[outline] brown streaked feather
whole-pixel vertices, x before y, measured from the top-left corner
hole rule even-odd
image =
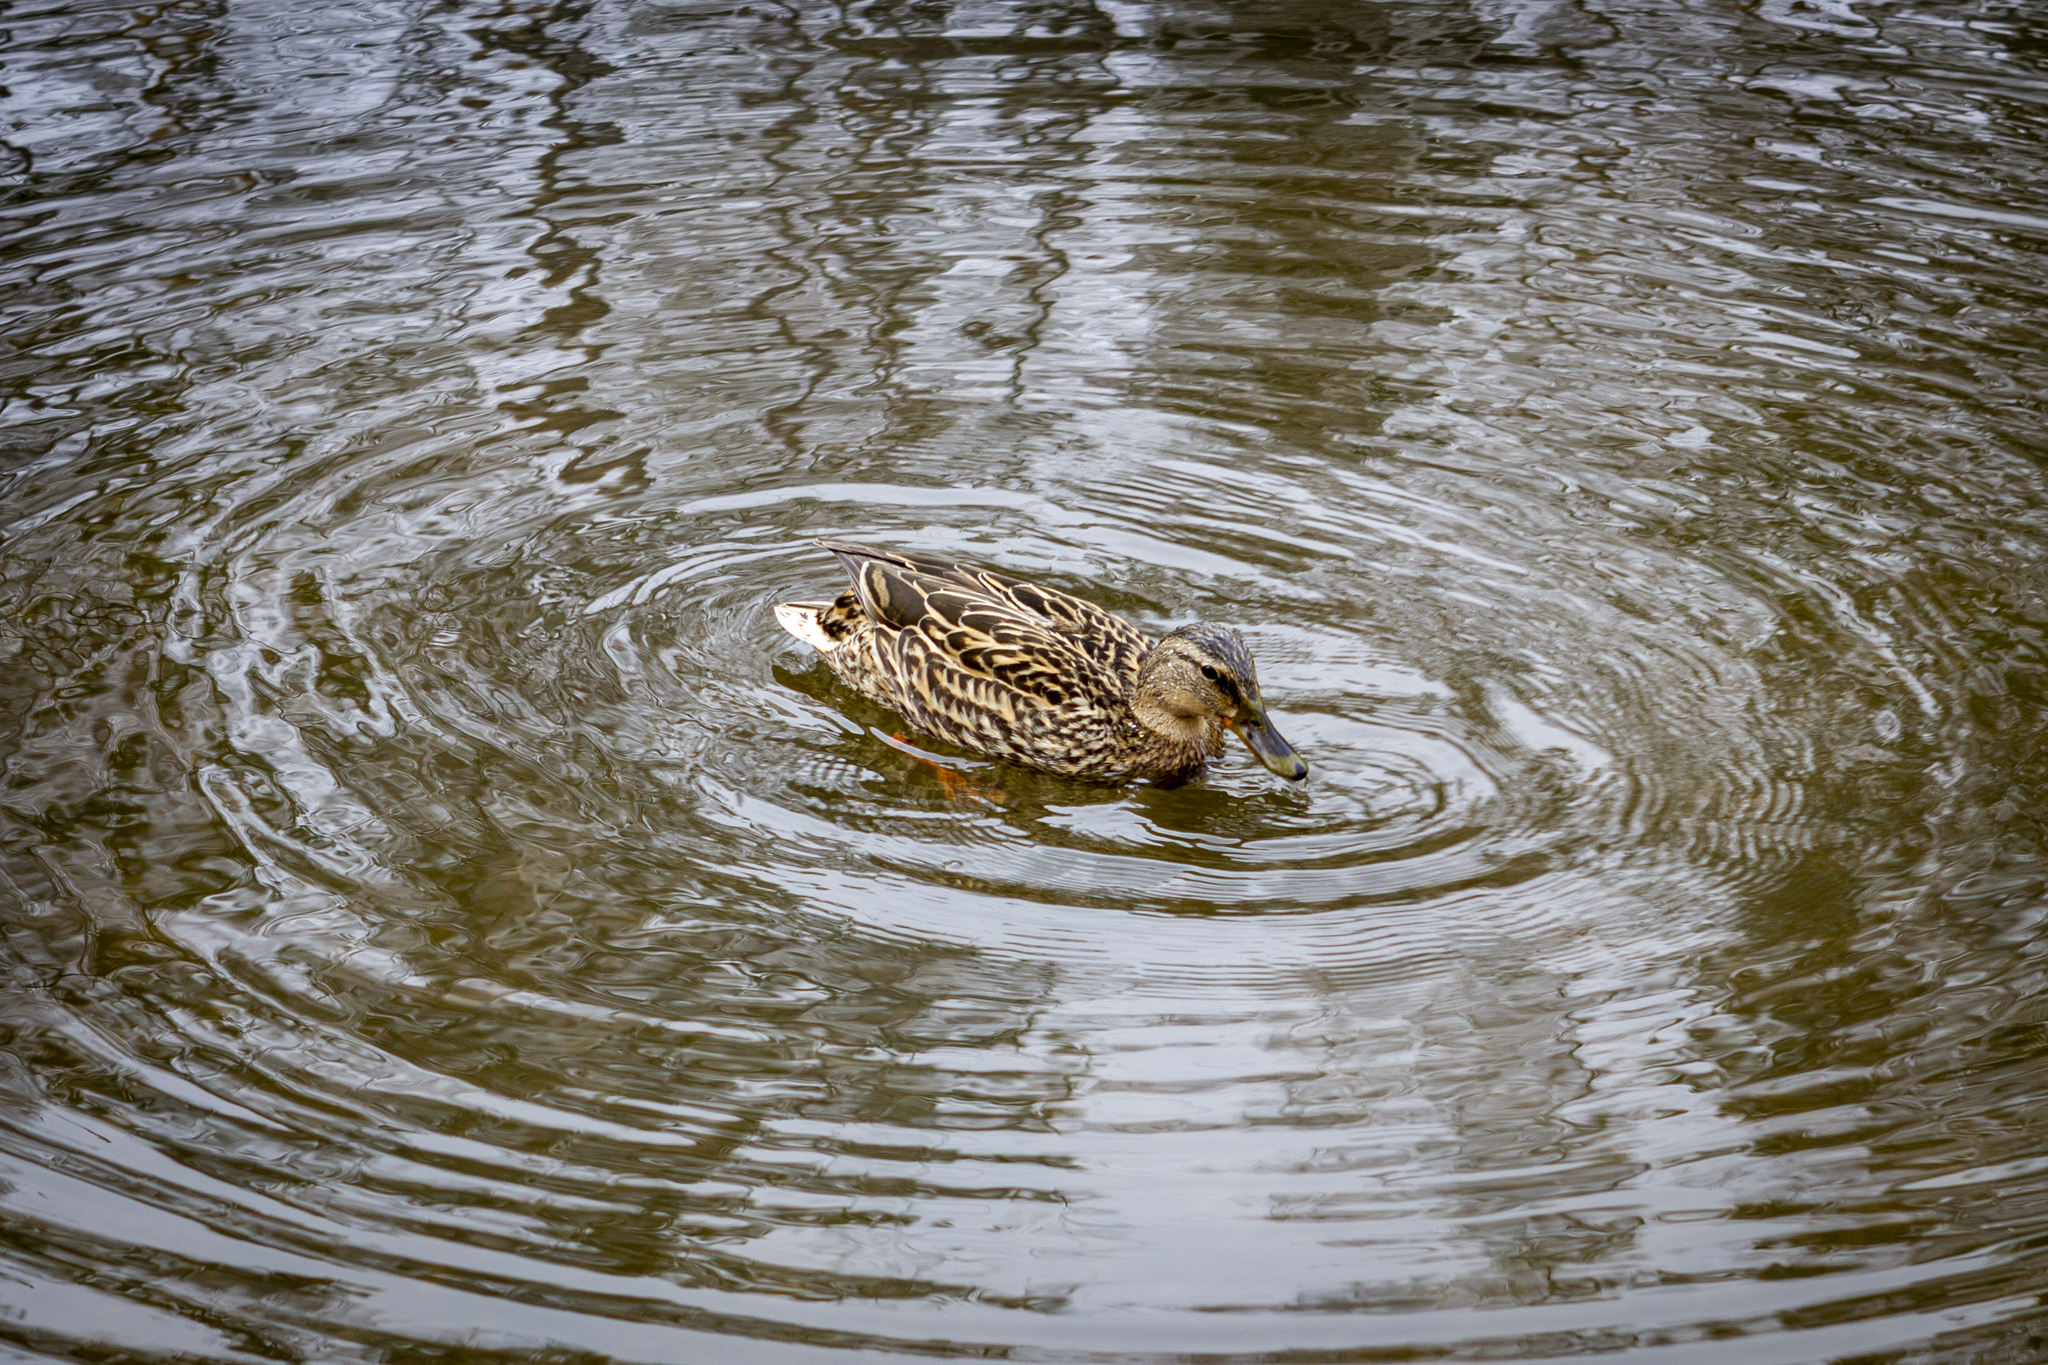
[[[935,557],[879,550],[842,541],[821,539],[816,542],[840,558],[850,576],[858,580],[857,565],[877,560],[993,601],[1004,602],[1022,616],[1040,618],[1061,632],[1090,639],[1109,638],[1141,654],[1148,648],[1142,636],[1130,623],[1093,603],[1040,585],[1021,581]]]
[[[867,618],[856,595],[848,590],[819,611],[818,619],[820,626],[827,635],[836,640],[844,640],[867,623]]]
[[[1149,646],[1133,626],[1096,605],[1057,591],[931,557],[876,550],[842,541],[820,540],[845,564],[862,607],[878,628],[875,646],[879,653],[907,650],[910,636],[920,636],[932,653],[920,652],[921,667],[939,678],[954,673],[983,678],[1019,695],[1018,702],[1043,708],[1061,706],[1079,697],[1104,705],[1127,697]]]

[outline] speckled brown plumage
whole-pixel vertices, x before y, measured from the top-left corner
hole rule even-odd
[[[1222,748],[1224,732],[1234,727],[1272,770],[1299,779],[1307,769],[1266,722],[1251,657],[1233,630],[1196,623],[1152,645],[1128,622],[1081,598],[938,558],[873,549],[835,540],[818,541],[840,559],[853,585],[835,600],[784,603],[775,612],[787,631],[817,648],[842,679],[866,696],[901,712],[914,728],[967,750],[1069,776],[1109,781],[1178,779],[1191,775]]]

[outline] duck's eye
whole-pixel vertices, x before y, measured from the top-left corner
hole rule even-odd
[[[1219,674],[1217,670],[1210,665],[1204,664],[1199,667],[1202,674],[1210,682],[1214,683],[1219,681]]]

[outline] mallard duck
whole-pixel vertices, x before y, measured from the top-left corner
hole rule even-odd
[[[774,615],[786,631],[817,650],[843,680],[865,696],[900,712],[915,728],[966,750],[1066,776],[1103,781],[1176,781],[1193,775],[1223,749],[1225,731],[1235,731],[1267,769],[1289,780],[1305,780],[1308,766],[1273,728],[1263,706],[1252,658],[1235,630],[1197,621],[1150,643],[1130,623],[1096,605],[1061,592],[932,556],[905,554],[822,538],[817,543],[838,557],[853,585],[835,599],[778,603]]]

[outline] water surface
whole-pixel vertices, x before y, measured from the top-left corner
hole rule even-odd
[[[1210,5],[42,1],[7,14],[0,289],[0,1354],[81,1361],[1638,1361],[1656,1365],[2025,1365],[2048,1357],[2048,731],[2048,25],[2007,0],[1425,0]],[[1290,788],[1235,751],[1195,785],[1111,790],[963,762],[982,796],[962,796],[771,620],[770,603],[832,588],[821,533],[962,557],[1091,596],[1157,631],[1199,616],[1243,630],[1277,721],[1315,771]]]

